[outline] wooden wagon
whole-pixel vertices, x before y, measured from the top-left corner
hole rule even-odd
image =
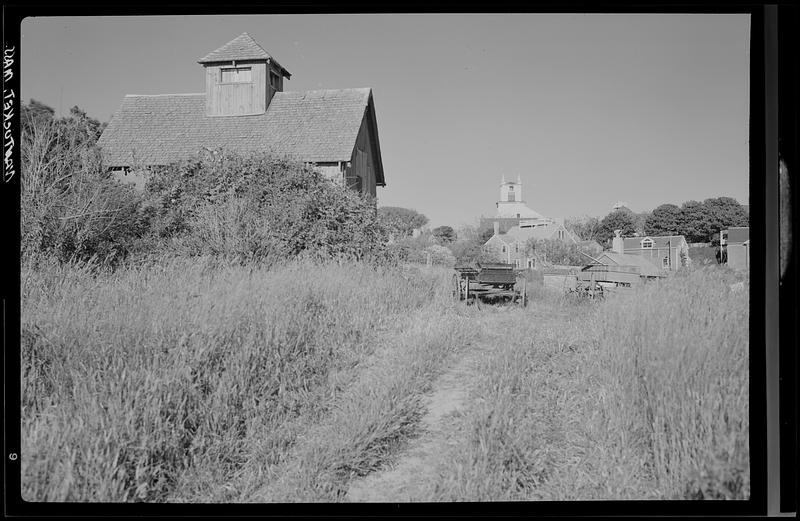
[[[615,265],[591,264],[584,267],[576,274],[574,286],[566,290],[568,294],[574,294],[592,299],[602,299],[609,293],[626,291],[652,278],[659,278],[660,276],[643,275],[640,266],[628,265]]]
[[[518,275],[512,264],[498,263],[483,263],[473,267],[455,267],[456,273],[453,278],[454,282],[454,296],[469,303],[478,302],[488,303],[509,302],[525,306],[527,302],[527,284],[525,278]]]

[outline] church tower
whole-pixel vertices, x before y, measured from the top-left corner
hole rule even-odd
[[[522,185],[520,176],[518,176],[517,182],[510,181],[506,181],[504,176],[502,176],[500,188],[500,202],[511,202],[522,201]]]
[[[205,67],[206,99],[206,116],[238,116],[264,114],[275,93],[283,91],[283,78],[290,79],[290,73],[285,69],[255,41],[246,32],[203,57],[198,62]]]
[[[500,198],[496,205],[498,210],[497,217],[506,218],[529,219],[540,219],[544,217],[526,206],[522,197],[522,182],[519,175],[516,182],[506,180],[504,174],[501,179],[500,192]]]

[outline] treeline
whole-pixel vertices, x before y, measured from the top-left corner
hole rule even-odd
[[[22,150],[23,181],[22,194],[22,256],[30,260],[42,254],[62,261],[91,259],[110,266],[125,260],[168,254],[213,255],[272,263],[295,257],[370,259],[380,262],[394,261],[386,246],[390,223],[378,216],[374,200],[331,182],[311,168],[291,159],[263,154],[241,155],[221,151],[151,170],[142,192],[118,181],[106,171],[96,144],[104,126],[76,107],[66,117],[56,118],[52,109],[33,100],[23,107]]]
[[[717,242],[720,230],[736,226],[749,226],[749,214],[746,208],[733,198],[727,197],[716,197],[699,202],[693,200],[684,202],[680,207],[674,204],[662,204],[650,212],[636,213],[625,207],[612,211],[603,218],[591,217],[574,218],[566,221],[565,225],[583,240],[595,240],[604,246],[610,242],[615,230],[622,230],[622,236],[647,235],[657,236],[664,235],[683,235],[689,243],[706,242]]]

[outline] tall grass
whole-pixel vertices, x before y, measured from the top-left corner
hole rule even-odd
[[[750,494],[748,400],[748,290],[732,291],[733,275],[715,267],[691,271],[594,305],[534,299],[526,311],[515,311],[493,326],[500,337],[482,379],[474,388],[471,407],[461,422],[462,442],[439,462],[439,480],[427,500],[531,500],[748,498]]]
[[[247,461],[257,457],[266,466],[279,463],[304,426],[324,416],[344,383],[339,379],[372,353],[375,336],[396,326],[397,318],[432,303],[441,306],[448,289],[438,273],[385,271],[362,264],[292,262],[269,271],[254,265],[229,265],[215,259],[175,260],[130,266],[110,272],[85,264],[42,264],[22,269],[22,496],[31,501],[176,501],[231,481]]]
[[[624,393],[618,414],[629,413],[635,418],[635,428],[645,439],[655,480],[662,495],[671,498],[748,498],[750,492],[749,459],[749,291],[746,284],[737,292],[731,286],[736,280],[732,273],[711,267],[692,271],[661,284],[649,285],[633,298],[605,307],[598,316],[601,361],[606,371],[613,374]]]

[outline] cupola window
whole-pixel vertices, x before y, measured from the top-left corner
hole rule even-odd
[[[221,74],[220,83],[252,83],[252,72],[250,67],[239,67],[233,68],[221,68]]]

